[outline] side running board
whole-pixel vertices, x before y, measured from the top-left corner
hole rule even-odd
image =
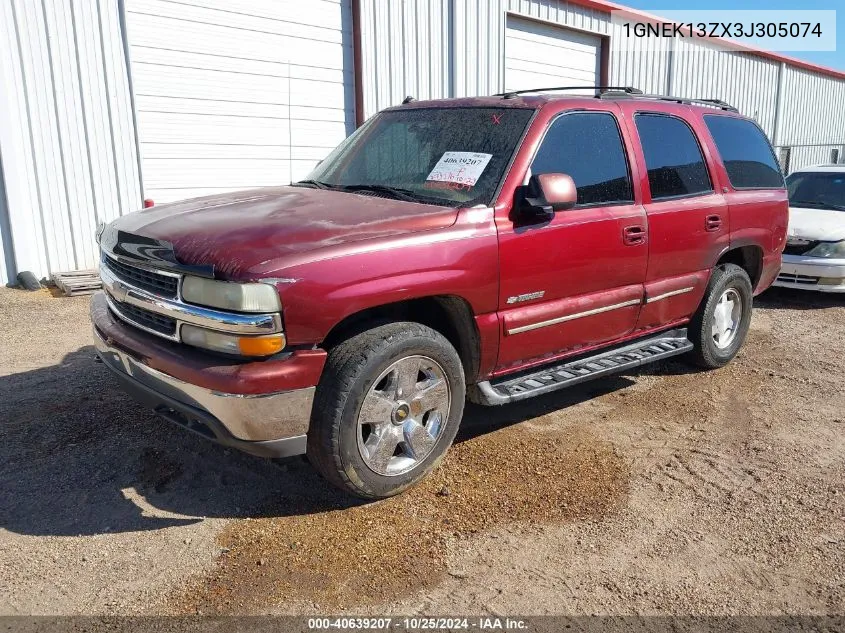
[[[632,369],[649,363],[685,353],[693,348],[685,328],[672,330],[619,347],[572,360],[548,365],[476,384],[475,400],[480,404],[489,405],[499,405],[518,401],[561,389],[604,376]]]

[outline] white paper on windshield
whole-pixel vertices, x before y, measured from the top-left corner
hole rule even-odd
[[[491,154],[470,152],[449,151],[444,153],[428,176],[426,180],[459,184],[469,187],[474,186],[484,171],[492,156]]]

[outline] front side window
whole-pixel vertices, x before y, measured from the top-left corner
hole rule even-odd
[[[313,170],[306,180],[296,184],[315,186],[345,191],[369,191],[379,195],[427,203],[452,206],[490,205],[535,110],[522,108],[402,108],[379,113],[347,139]]]
[[[562,173],[571,176],[577,186],[577,205],[619,204],[633,201],[632,185],[621,137],[615,117],[611,113],[597,112],[576,112],[562,115],[551,124],[531,165],[531,173],[535,175],[547,173]]]
[[[712,186],[700,147],[690,127],[682,120],[676,117],[662,114],[641,114],[634,116],[645,159],[652,200],[698,195],[712,190]]]
[[[782,175],[769,142],[758,126],[751,121],[733,117],[717,115],[705,115],[704,119],[724,163],[731,185],[737,189],[762,188],[780,188],[784,186]]]
[[[788,190],[790,206],[845,211],[845,172],[832,172],[796,172],[789,176],[786,181]]]

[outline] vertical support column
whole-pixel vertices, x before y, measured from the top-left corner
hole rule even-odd
[[[676,38],[673,36],[669,43],[669,48],[667,52],[667,58],[666,81],[665,83],[667,95],[674,95],[674,84],[676,45]]]
[[[450,74],[449,81],[449,98],[455,98],[458,94],[458,57],[457,53],[458,47],[457,10],[457,4],[458,0],[449,0],[448,19],[449,46],[448,53],[448,62],[447,66]]]
[[[135,150],[138,172],[139,196],[142,201],[145,199],[144,191],[144,176],[142,166],[141,146],[139,137],[137,111],[133,81],[132,76],[132,69],[127,27],[126,24],[126,13],[125,0],[118,0],[118,14],[125,65],[132,121],[132,126],[135,143]]]
[[[610,72],[610,60],[611,46],[610,37],[604,34],[600,39],[601,43],[600,48],[599,73],[599,85],[606,86],[611,85]]]
[[[780,62],[778,68],[778,73],[774,122],[772,136],[772,144],[776,147],[780,146],[782,142],[782,128],[784,95],[785,73],[785,62]]]
[[[6,195],[3,166],[2,153],[0,151],[0,260],[0,283],[14,282],[18,272],[16,265],[14,253],[14,246],[12,238],[8,204]]]
[[[356,128],[361,126],[364,121],[363,71],[362,66],[361,5],[360,0],[351,0],[352,43],[353,51],[353,74],[354,96],[355,123]]]

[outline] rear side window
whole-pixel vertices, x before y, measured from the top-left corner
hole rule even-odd
[[[551,125],[531,166],[531,173],[535,175],[547,173],[563,173],[573,177],[577,190],[577,205],[613,204],[633,202],[632,187],[621,137],[615,117],[609,113],[597,112],[575,112],[559,116]]]
[[[759,127],[750,121],[731,117],[705,114],[704,119],[725,165],[729,180],[735,189],[762,188],[779,188],[784,186],[783,178],[770,144]]]
[[[700,147],[690,127],[682,120],[676,117],[660,114],[636,114],[635,120],[645,159],[651,193],[653,200],[695,195],[712,191],[712,186]]]

